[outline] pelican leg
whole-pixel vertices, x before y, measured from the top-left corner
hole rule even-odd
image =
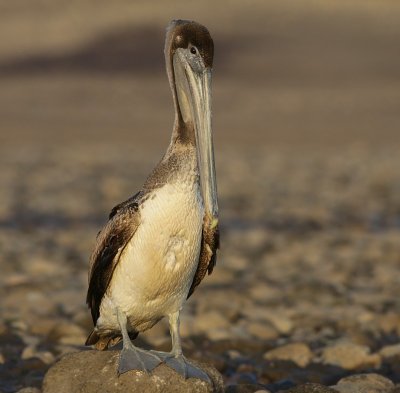
[[[182,354],[181,341],[179,331],[179,317],[180,311],[177,312],[170,315],[169,316],[170,331],[172,340],[172,350],[168,353],[151,351],[155,354],[161,358],[167,365],[185,378],[195,378],[203,380],[209,383],[211,383],[210,379],[206,373],[202,370],[188,361]]]
[[[123,339],[123,348],[121,351],[119,362],[118,374],[121,374],[131,370],[144,371],[148,373],[158,366],[162,361],[157,355],[137,347],[133,344],[129,337],[127,329],[127,317],[122,311],[118,309],[117,312],[118,323],[119,323]]]

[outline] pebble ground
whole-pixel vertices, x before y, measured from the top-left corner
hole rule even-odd
[[[260,149],[251,151],[223,150],[219,152],[217,163],[221,212],[221,248],[215,273],[205,279],[185,307],[182,318],[182,333],[186,355],[212,364],[224,375],[226,385],[247,384],[260,386],[273,392],[309,383],[345,388],[338,381],[353,374],[376,373],[386,377],[388,393],[400,380],[400,241],[400,156],[390,149],[355,149],[330,152]],[[92,150],[89,157],[84,149],[61,147],[50,152],[30,146],[16,153],[2,149],[0,161],[0,242],[1,256],[0,297],[0,392],[9,393],[25,387],[40,388],[45,371],[64,353],[80,350],[91,327],[91,320],[85,304],[88,260],[97,233],[112,206],[137,191],[157,157],[123,148],[111,153],[105,145]],[[139,338],[139,345],[169,349],[168,325],[163,322]]]

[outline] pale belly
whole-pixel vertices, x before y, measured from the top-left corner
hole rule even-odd
[[[100,316],[96,326],[102,330],[119,330],[116,314],[116,306],[127,315],[130,326],[130,330],[143,331],[151,327],[164,316],[168,315],[181,309],[190,288],[197,268],[201,243],[201,234],[204,210],[197,185],[190,187],[168,184],[154,192],[154,197],[147,200],[140,211],[141,222],[135,234],[124,250],[119,263],[116,268],[109,288],[101,303]]]

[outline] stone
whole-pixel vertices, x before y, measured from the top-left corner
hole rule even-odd
[[[32,334],[39,335],[48,335],[55,327],[59,322],[57,319],[53,318],[39,317],[35,317],[31,322],[31,328],[30,330]]]
[[[229,266],[232,270],[241,272],[242,271],[246,269],[248,265],[248,259],[242,256],[238,255],[232,255],[230,259],[230,261]]]
[[[210,329],[207,333],[208,338],[213,341],[225,340],[229,340],[227,339],[231,338],[232,334],[230,330],[223,328],[213,328],[215,329]]]
[[[399,332],[400,320],[400,316],[392,312],[388,312],[390,313],[383,315],[382,314],[378,320],[378,323],[380,328],[384,333],[389,334],[393,332]]]
[[[26,346],[22,352],[21,357],[24,360],[34,357],[35,357],[36,352],[36,348],[33,346]]]
[[[322,385],[314,383],[305,383],[307,384],[300,385],[285,391],[280,391],[277,393],[329,393],[337,393],[335,390],[329,387]]]
[[[370,354],[370,351],[368,347],[355,344],[350,342],[342,341],[323,349],[322,358],[323,363],[337,366],[348,370],[352,370],[364,367],[372,367],[379,368],[381,363],[381,357],[377,354]]]
[[[268,317],[267,318],[278,331],[281,334],[286,334],[284,335],[290,334],[293,329],[293,324],[291,320],[289,318],[282,314],[278,313],[269,313]]]
[[[208,312],[203,313],[196,316],[195,321],[196,328],[201,332],[207,334],[208,330],[215,329],[227,328],[230,326],[229,322],[222,313],[213,310]]]
[[[226,393],[270,393],[270,391],[265,389],[262,385],[256,384],[239,384],[235,385],[230,385],[226,387],[225,392]]]
[[[50,365],[54,362],[54,356],[51,352],[47,351],[39,351],[33,346],[28,346],[23,349],[21,356],[21,359],[26,360],[26,359],[37,358],[43,361],[43,363]]]
[[[148,342],[151,347],[158,347],[164,345],[171,346],[171,338],[169,332],[169,327],[166,319],[163,319],[153,327],[142,334],[141,333],[141,338]]]
[[[262,339],[265,340],[272,340],[277,338],[278,337],[278,333],[277,332],[272,326],[265,322],[250,322],[247,326],[247,330],[250,334],[256,338]]]
[[[80,392],[93,393],[100,391],[118,393],[122,392],[167,393],[209,393],[213,392],[222,393],[224,390],[222,377],[216,369],[209,365],[194,362],[208,374],[212,383],[210,384],[204,381],[192,378],[186,380],[181,376],[164,364],[159,365],[151,374],[137,371],[130,371],[118,376],[117,370],[120,351],[101,351],[89,350],[66,355],[47,372],[43,384],[43,393],[76,393]]]
[[[250,304],[244,309],[240,312],[246,317],[252,320],[256,319],[265,322],[269,324],[277,330],[279,334],[288,335],[293,329],[293,323],[290,318],[281,311],[272,311],[268,307]],[[265,287],[264,290],[265,293]]]
[[[48,340],[53,341],[66,345],[83,345],[85,341],[88,333],[84,331],[84,329],[77,325],[69,322],[64,321],[54,326],[54,328],[48,333]]]
[[[400,344],[396,344],[392,345],[388,345],[383,347],[379,352],[380,355],[385,359],[395,357],[399,357],[400,355]]]
[[[353,375],[343,378],[334,386],[332,388],[341,393],[392,393],[395,386],[393,382],[379,374],[371,373],[369,374],[359,374]]]
[[[25,296],[25,300],[30,310],[34,312],[36,315],[43,316],[51,315],[54,311],[56,307],[53,297],[48,296],[44,293],[38,290],[32,290],[27,292]]]
[[[264,354],[264,359],[269,360],[283,360],[292,361],[300,367],[305,367],[311,362],[313,355],[310,349],[307,344],[301,343],[290,343],[292,344],[287,344],[269,351]]]
[[[16,393],[41,393],[40,389],[33,387],[26,387],[21,389]]]

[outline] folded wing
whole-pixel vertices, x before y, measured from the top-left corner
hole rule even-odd
[[[90,309],[94,325],[99,317],[101,301],[108,287],[115,269],[126,246],[134,235],[140,223],[140,214],[138,210],[141,198],[141,193],[137,193],[135,196],[113,208],[110,214],[108,223],[105,226],[98,234],[94,251],[91,256],[89,275],[89,284],[86,301]]]

